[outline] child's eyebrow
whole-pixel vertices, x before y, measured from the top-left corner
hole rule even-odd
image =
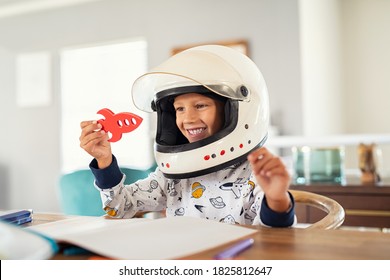
[[[212,102],[212,99],[210,98],[205,98],[199,97],[197,98],[191,98],[188,102],[191,103],[207,103]],[[186,103],[187,101],[180,100],[178,101],[174,100],[173,104],[174,106],[176,105],[180,105],[184,103]]]

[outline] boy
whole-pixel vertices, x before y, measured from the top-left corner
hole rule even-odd
[[[90,167],[96,178],[95,185],[101,191],[104,208],[108,215],[120,218],[130,218],[140,211],[157,211],[166,210],[167,216],[188,215],[230,223],[247,224],[264,224],[269,226],[282,227],[291,226],[294,222],[294,200],[288,192],[290,177],[280,158],[273,156],[263,145],[266,139],[269,115],[268,110],[268,95],[264,79],[255,64],[247,57],[231,48],[209,45],[189,49],[172,57],[152,71],[138,78],[133,85],[132,94],[134,104],[141,110],[157,112],[157,130],[155,142],[155,152],[158,168],[145,179],[129,185],[123,185],[124,178],[112,153],[108,137],[96,121],[85,121],[81,123],[80,146],[95,158],[91,163]]]

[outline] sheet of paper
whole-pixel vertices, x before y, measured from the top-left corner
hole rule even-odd
[[[55,243],[50,242],[49,240],[39,235],[32,233],[24,228],[0,221],[0,260],[38,260],[47,259],[53,256],[55,252]]]
[[[256,230],[234,225],[226,224],[199,218],[185,217],[173,217],[153,220],[145,219],[109,219],[102,217],[78,217],[74,218],[30,227],[30,229],[34,230],[51,237],[59,241],[65,241],[79,246],[104,256],[116,259],[132,259],[143,260],[176,259],[200,252],[238,239],[247,236],[256,232]]]

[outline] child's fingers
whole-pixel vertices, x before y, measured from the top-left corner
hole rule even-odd
[[[259,173],[266,168],[266,166],[270,164],[270,161],[272,164],[272,162],[275,158],[272,154],[268,153],[264,153],[266,154],[260,154],[251,161],[252,169],[255,175],[261,174]]]
[[[252,164],[252,168],[253,172],[257,175],[259,174],[263,176],[267,175],[268,177],[271,173],[276,174],[275,170],[285,171],[285,167],[283,163],[279,157],[276,157],[269,153],[260,156],[260,159],[258,159],[253,163]]]
[[[269,177],[277,175],[287,176],[288,174],[287,175],[285,168],[283,167],[285,166],[277,165],[273,167],[268,169],[263,169],[260,173],[260,175]]]
[[[274,157],[274,155],[268,151],[268,149],[264,147],[262,147],[253,151],[248,155],[248,159],[251,163],[255,163],[256,161],[261,160],[264,158],[267,158]]]
[[[255,162],[255,161],[259,159],[257,158],[261,158],[265,155],[263,154],[266,154],[266,150],[263,148],[261,148],[257,149],[253,151],[248,155],[248,159],[251,163]]]
[[[102,141],[108,139],[108,135],[102,130],[101,131],[97,131],[88,134],[83,137],[80,137],[80,145],[83,149],[88,150],[90,150],[90,147],[94,145],[96,145]]]
[[[80,124],[80,128],[83,129],[87,126],[89,125],[94,121],[82,121]]]
[[[88,120],[86,121],[82,121],[80,124],[80,128],[83,129],[88,126],[91,125],[95,125],[99,123],[95,120]]]
[[[96,130],[100,130],[102,127],[102,125],[95,120],[93,121],[83,121],[80,123],[80,127],[82,130],[91,131]]]
[[[95,121],[84,121],[80,123],[80,127],[82,128],[82,131],[79,139],[80,141],[88,135],[94,132],[99,131],[100,131],[102,127],[100,123],[98,123]]]

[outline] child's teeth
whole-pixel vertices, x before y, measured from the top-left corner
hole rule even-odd
[[[203,130],[202,128],[198,129],[189,130],[189,133],[194,135],[197,134],[201,133]]]

